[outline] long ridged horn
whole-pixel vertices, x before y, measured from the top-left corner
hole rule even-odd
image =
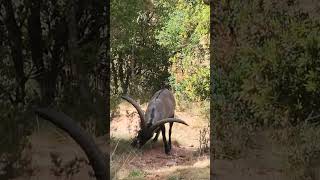
[[[138,112],[138,113],[140,117],[140,128],[143,128],[144,126],[145,119],[144,118],[144,112],[141,108],[140,105],[131,98],[127,96],[123,95],[125,96],[120,96],[127,101],[135,107]]]
[[[189,126],[186,122],[180,119],[174,118],[164,118],[166,119],[161,119],[163,120],[158,121],[149,128],[153,131],[158,127],[163,124],[171,122],[175,122],[183,124]]]
[[[40,108],[34,107],[34,112],[44,119],[51,122],[59,128],[63,130],[69,134],[80,146],[86,154],[95,173],[97,180],[105,180],[109,179],[109,175],[108,167],[103,154],[98,147],[91,136],[84,130],[72,119],[68,116],[62,112],[59,112],[49,108]]]

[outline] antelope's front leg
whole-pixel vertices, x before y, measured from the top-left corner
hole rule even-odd
[[[156,142],[160,133],[160,129],[159,128],[156,132],[156,134],[153,140],[153,142]]]
[[[166,154],[168,155],[170,151],[167,141],[165,135],[165,126],[163,125],[162,124],[161,129],[163,140],[165,151]]]

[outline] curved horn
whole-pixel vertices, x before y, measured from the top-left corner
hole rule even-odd
[[[127,96],[120,96],[127,101],[135,107],[138,112],[138,113],[140,117],[140,127],[143,128],[144,126],[145,119],[144,118],[144,112],[141,108],[140,105],[131,98]]]
[[[159,126],[165,123],[171,122],[175,122],[183,124],[189,126],[186,122],[180,119],[174,118],[167,118],[163,119],[159,121],[158,121],[149,128],[153,131]]]
[[[103,154],[95,143],[91,136],[85,131],[74,121],[68,116],[61,112],[57,112],[54,110],[47,108],[34,108],[35,113],[37,114],[44,119],[45,119],[51,122],[59,128],[67,132],[80,146],[84,151],[87,156],[98,180],[107,180],[109,177],[109,173],[107,165]]]

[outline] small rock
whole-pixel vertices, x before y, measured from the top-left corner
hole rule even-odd
[[[171,161],[167,163],[166,162],[166,166],[173,166],[177,164],[175,161]]]

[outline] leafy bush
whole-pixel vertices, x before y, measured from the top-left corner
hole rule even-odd
[[[320,137],[320,132],[319,128],[307,123],[301,123],[297,126],[290,126],[285,129],[279,130],[272,134],[273,139],[282,146],[281,150],[283,155],[283,166],[286,173],[291,179],[319,179],[320,175],[317,168],[319,168],[320,164],[320,144],[317,142]]]
[[[209,98],[209,68],[209,46],[208,48],[209,40],[209,7],[205,5],[200,1],[180,1],[176,2],[168,1],[160,1],[156,3],[156,7],[159,11],[162,28],[158,30],[156,37],[160,45],[167,48],[171,52],[170,61],[172,64],[171,72],[171,77],[168,79],[171,86],[176,92],[178,98],[185,99],[189,101],[202,101]]]
[[[157,18],[153,10],[152,5],[144,1],[112,1],[111,4],[111,18],[111,42],[112,46],[111,51],[111,55],[113,60],[111,63],[111,90],[112,96],[116,96],[119,94],[127,93],[136,98],[140,98],[144,102],[148,101],[148,97],[161,88],[165,87],[167,78],[170,76],[168,69],[171,64],[168,59],[168,50],[158,44],[155,38],[155,31],[158,27]]]
[[[280,126],[289,122],[293,124],[306,120],[309,116],[313,121],[319,121],[312,116],[319,114],[320,101],[318,88],[320,84],[319,78],[320,68],[320,37],[320,22],[302,10],[297,2],[289,3],[285,2],[275,3],[276,1],[267,2],[255,0],[244,3],[236,2],[222,3],[221,13],[218,20],[221,24],[218,33],[216,37],[224,40],[222,48],[230,50],[229,52],[222,51],[215,54],[216,70],[214,73],[214,80],[216,84],[214,95],[217,109],[220,113],[225,113],[235,120],[251,120],[259,125],[263,124],[268,125]]]

